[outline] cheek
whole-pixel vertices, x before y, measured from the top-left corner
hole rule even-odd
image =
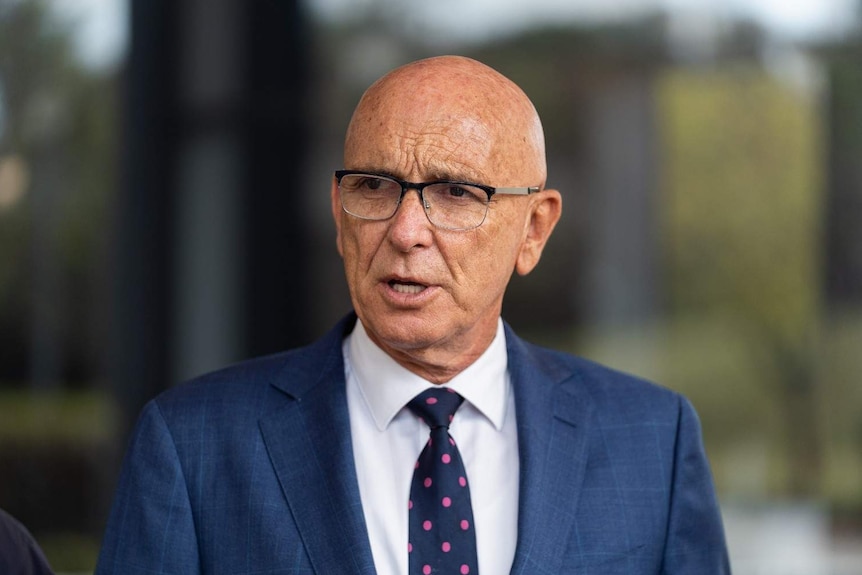
[[[355,221],[348,221],[344,220],[340,232],[340,249],[349,281],[354,282],[358,281],[369,268],[381,239],[374,234],[375,230],[373,226],[359,224]]]
[[[504,228],[510,233],[503,233],[493,230],[487,230],[466,248],[462,254],[460,271],[465,279],[464,285],[469,286],[469,292],[475,300],[494,300],[501,297],[512,275],[518,250],[516,236],[510,232],[510,228]]]

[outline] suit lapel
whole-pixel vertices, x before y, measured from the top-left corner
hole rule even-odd
[[[361,503],[352,450],[341,347],[343,336],[352,328],[356,316],[350,316],[313,347],[302,352],[298,362],[291,362],[292,370],[272,383],[294,400],[261,420],[260,425],[270,458],[315,572],[321,575],[354,574],[375,575],[375,571]],[[516,402],[520,460],[520,487],[518,541],[511,574],[528,575],[538,572],[557,572],[571,532],[587,458],[587,435],[592,409],[591,400],[581,387],[571,369],[541,356],[506,327],[509,366]]]
[[[554,573],[559,571],[561,560],[570,536],[584,474],[587,456],[587,433],[592,410],[591,399],[578,384],[577,375],[568,367],[546,356],[536,357],[536,351],[514,335],[507,325],[509,368],[515,395],[520,457],[520,487],[518,541],[511,574],[526,575],[538,572]]]
[[[354,325],[349,317],[315,346],[302,352],[298,362],[292,364],[291,372],[280,377],[272,384],[295,399],[279,410],[261,419],[260,425],[273,466],[315,572],[322,575],[349,574],[374,574],[375,570],[362,509],[353,458],[341,347],[343,333]]]

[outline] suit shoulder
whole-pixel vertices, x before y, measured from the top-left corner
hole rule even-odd
[[[568,353],[539,346],[534,344],[525,343],[526,348],[533,357],[532,361],[541,366],[564,391],[573,391],[576,387],[579,393],[586,393],[591,399],[599,413],[626,418],[653,418],[662,414],[675,418],[682,404],[688,404],[687,400],[679,393],[642,377],[621,371],[594,361]]]
[[[227,395],[233,395],[238,392],[244,392],[254,387],[268,384],[276,375],[286,367],[296,350],[293,350],[267,356],[246,360],[209,372],[196,376],[173,387],[159,394],[156,398],[158,403],[165,404],[177,401],[190,400],[203,400],[212,396]]]
[[[271,384],[292,371],[292,366],[301,362],[303,347],[292,350],[247,360],[204,374],[178,384],[155,397],[152,402],[171,427],[197,417],[218,418],[227,418],[236,423],[247,418],[249,423],[253,423],[266,412],[282,404],[281,398],[288,399]]]
[[[152,402],[169,422],[174,421],[181,425],[183,420],[193,415],[228,418],[233,421],[244,419],[249,422],[296,399],[316,385],[327,368],[334,371],[342,360],[341,345],[344,333],[352,327],[355,316],[347,316],[324,336],[309,345],[240,362],[212,372],[204,374],[161,393]]]

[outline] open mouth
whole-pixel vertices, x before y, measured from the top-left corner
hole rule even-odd
[[[407,282],[391,280],[387,284],[395,291],[404,294],[417,294],[425,290],[427,286],[412,282]]]

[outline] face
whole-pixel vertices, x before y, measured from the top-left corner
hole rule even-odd
[[[445,381],[469,364],[487,348],[494,336],[506,286],[514,270],[523,263],[525,249],[534,234],[534,216],[544,194],[526,197],[502,195],[493,197],[484,224],[470,231],[453,231],[437,228],[427,220],[416,191],[410,190],[393,218],[383,221],[361,220],[341,211],[337,185],[333,184],[332,207],[352,302],[370,337],[399,363],[433,381]],[[523,114],[523,102],[508,107],[482,101],[490,80],[502,81],[483,67],[479,70],[491,77],[474,86],[461,74],[442,81],[434,66],[429,69],[409,69],[374,87],[365,96],[352,120],[345,148],[345,168],[390,174],[413,183],[447,178],[496,186],[532,186],[544,184],[544,158],[536,162],[535,134],[518,134],[517,127],[531,126],[531,117],[511,119],[512,114]]]

